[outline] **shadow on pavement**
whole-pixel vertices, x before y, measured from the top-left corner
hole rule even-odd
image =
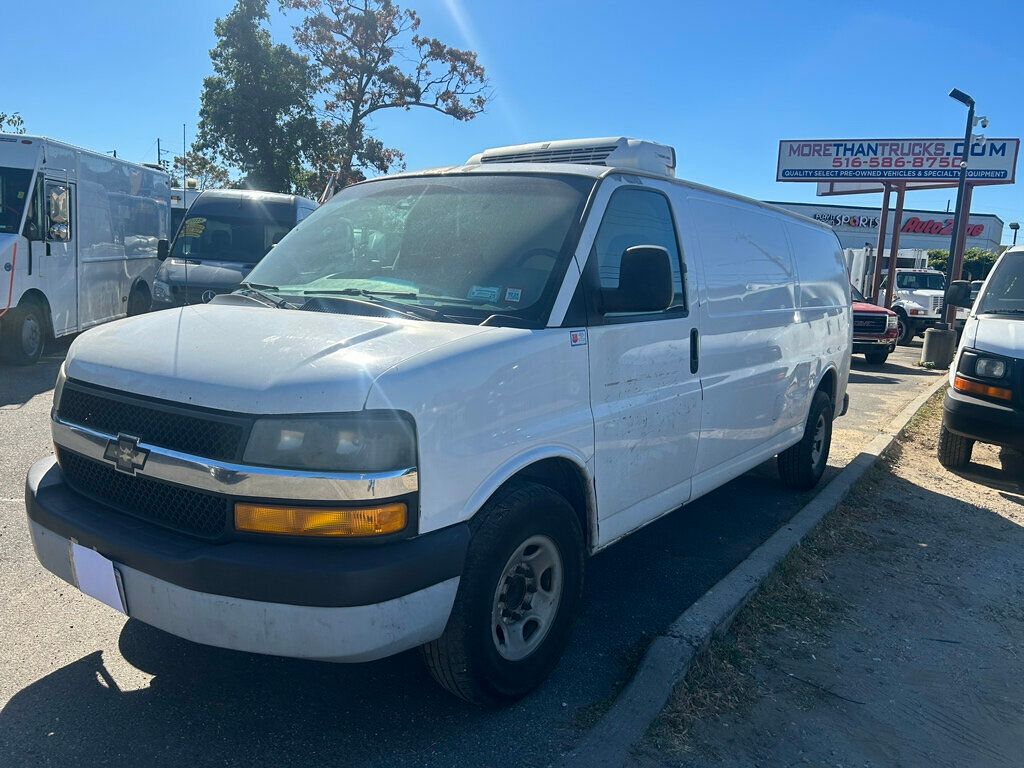
[[[38,364],[31,366],[11,366],[0,364],[0,409],[19,408],[35,396],[53,389],[60,367],[66,355],[71,339],[59,339],[48,344],[45,353]]]
[[[352,766],[546,765],[556,761],[612,701],[652,638],[807,503],[813,493],[795,494],[781,486],[771,461],[640,531],[589,561],[583,611],[568,651],[550,681],[520,703],[499,711],[476,710],[446,695],[433,683],[413,652],[365,665],[337,665],[257,656],[195,645],[129,619],[118,644],[125,660],[154,676],[148,687],[133,691],[118,690],[98,651],[85,656],[26,687],[12,698],[0,715],[0,748],[4,765],[119,763],[176,766],[192,763],[226,765],[321,764],[328,759]],[[826,481],[839,471],[830,467]]]
[[[966,480],[984,485],[1000,492],[1002,496],[1018,503],[1024,504],[1024,500],[1014,498],[1012,494],[1024,494],[1024,453],[1014,451],[1008,448],[1001,448],[999,454],[1001,468],[996,468],[989,465],[972,462],[965,469],[953,471],[958,476]]]

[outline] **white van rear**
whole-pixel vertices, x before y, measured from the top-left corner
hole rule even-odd
[[[521,696],[541,682],[560,656],[582,593],[584,558],[777,454],[781,478],[796,489],[814,486],[827,464],[833,417],[845,408],[852,339],[849,286],[838,240],[828,227],[764,204],[671,178],[672,150],[623,139],[574,142],[567,158],[556,143],[506,150],[465,166],[391,177],[348,187],[291,231],[251,273],[247,288],[209,303],[147,315],[90,332],[73,344],[58,383],[52,425],[57,456],[34,465],[28,479],[28,516],[37,554],[47,569],[145,622],[198,642],[256,652],[341,661],[371,660],[420,645],[438,682],[469,701],[493,703]],[[90,580],[76,579],[79,555],[90,560]],[[600,165],[612,153],[626,169]]]

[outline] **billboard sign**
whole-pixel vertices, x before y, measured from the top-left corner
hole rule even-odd
[[[780,141],[776,181],[785,182],[835,181],[858,182],[929,182],[938,184],[957,180],[964,143],[962,139],[948,138],[944,139],[867,139],[789,140]],[[1002,184],[1014,183],[1020,139],[989,139],[970,145],[967,180],[976,183]]]

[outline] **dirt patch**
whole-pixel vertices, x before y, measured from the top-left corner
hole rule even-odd
[[[1024,749],[1024,486],[1020,456],[979,444],[969,471],[955,474],[942,469],[935,457],[935,440],[941,416],[941,395],[929,401],[887,455],[810,538],[784,562],[723,637],[716,639],[696,663],[635,757],[642,764],[717,766],[784,765],[1021,765]]]

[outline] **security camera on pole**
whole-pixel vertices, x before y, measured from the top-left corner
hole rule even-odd
[[[984,137],[974,137],[971,132],[979,122],[984,129],[988,126],[988,117],[975,118],[975,103],[974,98],[954,87],[948,95],[968,107],[968,113],[962,151],[953,227],[947,265],[946,285],[949,286],[962,269],[963,254],[960,233],[964,226],[964,206],[971,144],[976,138],[984,142]],[[921,364],[941,368],[948,368],[954,358],[957,340],[956,333],[952,326],[955,318],[956,308],[944,301],[939,324],[925,331],[921,360]],[[968,190],[966,197],[971,197]]]

